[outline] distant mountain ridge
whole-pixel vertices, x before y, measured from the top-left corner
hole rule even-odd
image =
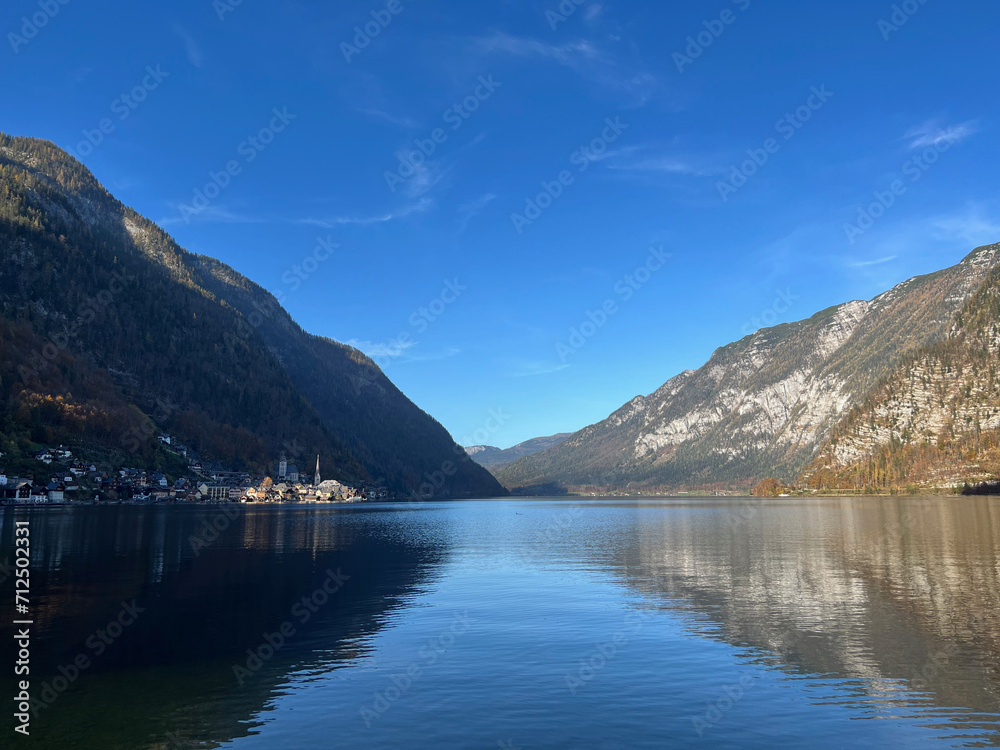
[[[711,489],[749,489],[757,480],[771,476],[792,482],[819,454],[821,448],[846,414],[863,402],[898,365],[924,347],[946,340],[960,314],[1000,260],[1000,244],[977,248],[959,264],[932,274],[915,277],[868,301],[852,301],[821,312],[806,320],[764,329],[717,350],[703,368],[679,374],[650,396],[638,396],[605,420],[582,430],[557,446],[494,470],[505,486],[521,493],[540,488],[589,491],[615,489],[654,490]]]
[[[398,492],[425,492],[431,477],[434,497],[466,497],[505,494],[494,478],[465,455],[442,426],[410,402],[366,355],[347,346],[304,332],[266,290],[219,261],[182,250],[161,228],[114,199],[81,164],[49,142],[0,134],[0,447],[9,457],[23,456],[33,443],[82,442],[155,462],[155,431],[168,430],[204,456],[238,467],[268,472],[283,452],[311,469],[317,453],[323,456],[324,477],[384,485]]]
[[[511,463],[517,459],[537,453],[559,444],[568,438],[572,433],[561,433],[556,435],[531,439],[507,449],[502,449],[492,446],[470,446],[465,448],[466,452],[478,463],[487,469],[491,469]]]

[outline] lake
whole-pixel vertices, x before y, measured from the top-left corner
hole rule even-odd
[[[1000,501],[996,498],[570,499],[336,506],[0,508],[0,563],[14,561],[14,521],[31,521],[31,693],[38,704],[29,740],[14,734],[11,710],[2,712],[3,747],[112,749],[231,748],[246,750],[333,748],[713,748],[1000,747]],[[1,585],[3,696],[13,696],[13,577]]]

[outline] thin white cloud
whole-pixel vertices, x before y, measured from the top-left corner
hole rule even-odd
[[[347,225],[355,225],[366,226],[389,222],[418,213],[425,212],[433,206],[433,200],[425,197],[418,201],[405,205],[399,209],[381,214],[370,216],[341,216],[326,218],[309,217],[295,220],[294,223],[311,225],[329,229]]]
[[[548,361],[541,361],[537,362],[522,362],[514,372],[509,374],[513,377],[518,378],[542,376],[564,370],[572,366],[568,363],[558,364]]]
[[[351,339],[347,344],[363,352],[381,366],[392,364],[405,364],[417,362],[429,362],[445,360],[457,356],[463,352],[459,347],[449,347],[441,351],[418,353],[414,351],[419,342],[401,338],[394,341],[382,342],[373,342],[365,340]]]
[[[184,43],[185,51],[188,61],[194,66],[200,68],[203,64],[203,55],[199,46],[191,34],[183,26],[175,25],[174,30]]]
[[[360,113],[398,127],[406,129],[412,129],[417,127],[419,123],[412,118],[405,116],[397,116],[380,109],[374,108],[363,108],[356,110]]]
[[[638,144],[608,151],[600,156],[592,156],[590,161],[608,161],[608,169],[621,172],[630,172],[652,174],[686,175],[704,177],[717,175],[726,171],[716,166],[707,165],[704,158],[685,155],[676,149],[670,149],[658,144]]]
[[[471,220],[477,216],[493,201],[498,197],[496,194],[488,193],[468,203],[462,205],[458,208],[460,231],[464,231]]]
[[[946,143],[950,145],[956,145],[979,131],[978,120],[972,120],[953,125],[943,126],[937,120],[931,120],[909,130],[904,136],[904,140],[910,141],[909,146],[911,150],[931,147]]]
[[[177,215],[160,219],[157,223],[162,227],[180,224],[211,223],[242,224],[251,224],[264,223],[268,220],[260,215],[242,214],[222,206],[209,205],[197,212],[191,211],[182,214],[180,204],[170,206],[177,211]]]
[[[571,68],[576,68],[585,60],[602,60],[602,55],[586,40],[579,40],[562,44],[552,44],[529,38],[512,36],[502,32],[497,32],[492,36],[476,40],[479,50],[486,54],[500,52],[519,57],[537,59],[549,59]]]
[[[955,238],[967,243],[970,247],[1000,242],[1000,213],[994,212],[992,216],[983,216],[987,211],[980,205],[971,205],[962,212],[932,219],[931,224],[936,235],[951,238]]]
[[[577,40],[560,44],[553,44],[526,37],[517,37],[499,31],[491,36],[474,39],[474,48],[482,55],[502,54],[528,60],[547,60],[568,68],[610,90],[628,93],[638,105],[644,104],[659,86],[659,80],[649,73],[621,64],[586,40]]]
[[[719,174],[722,170],[718,168],[697,166],[685,160],[669,156],[655,156],[627,163],[609,165],[609,169],[623,171],[650,172],[687,175],[704,177]]]
[[[386,342],[373,342],[365,340],[352,339],[347,342],[349,346],[354,347],[373,359],[378,360],[393,360],[405,356],[409,350],[416,346],[418,342],[407,340],[401,340]]]
[[[857,268],[868,267],[880,265],[893,261],[899,256],[895,255],[891,255],[874,260],[866,261],[857,261],[848,263],[849,267]]]

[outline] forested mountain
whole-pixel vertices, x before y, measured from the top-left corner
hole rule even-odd
[[[487,446],[483,445],[466,447],[466,451],[477,463],[491,470],[510,463],[522,457],[537,453],[559,444],[569,437],[573,433],[562,433],[555,435],[531,439],[518,444],[508,449],[501,449],[494,446]]]
[[[976,483],[1000,477],[1000,267],[996,267],[957,317],[945,340],[925,347],[906,357],[834,430],[819,455],[802,477],[802,484],[818,489],[873,491],[937,487],[964,482]]]
[[[408,401],[371,360],[356,350],[303,332],[268,292],[218,261],[185,251],[157,226],[113,198],[81,164],[49,142],[0,134],[0,448],[9,458],[24,454],[33,443],[82,442],[148,458],[155,454],[154,430],[168,430],[206,457],[239,468],[267,471],[283,452],[311,468],[310,458],[322,453],[325,475],[346,481],[382,483],[397,491],[415,490],[450,460],[456,471],[433,489],[438,497],[493,495],[502,491],[492,476],[465,456],[443,427]]]
[[[816,457],[821,445],[843,416],[862,403],[895,368],[928,345],[945,341],[970,297],[974,295],[1000,259],[1000,245],[979,248],[954,267],[909,280],[870,301],[854,301],[825,310],[807,320],[765,329],[718,350],[701,369],[680,374],[648,397],[637,397],[604,421],[580,431],[560,445],[494,471],[507,487],[522,491],[564,489],[679,489],[712,488],[747,489],[760,479],[771,476],[792,482]]]

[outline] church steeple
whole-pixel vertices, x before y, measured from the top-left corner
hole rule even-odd
[[[318,453],[317,458],[316,467],[314,479],[314,486],[319,486],[321,482],[320,469],[320,457]]]

